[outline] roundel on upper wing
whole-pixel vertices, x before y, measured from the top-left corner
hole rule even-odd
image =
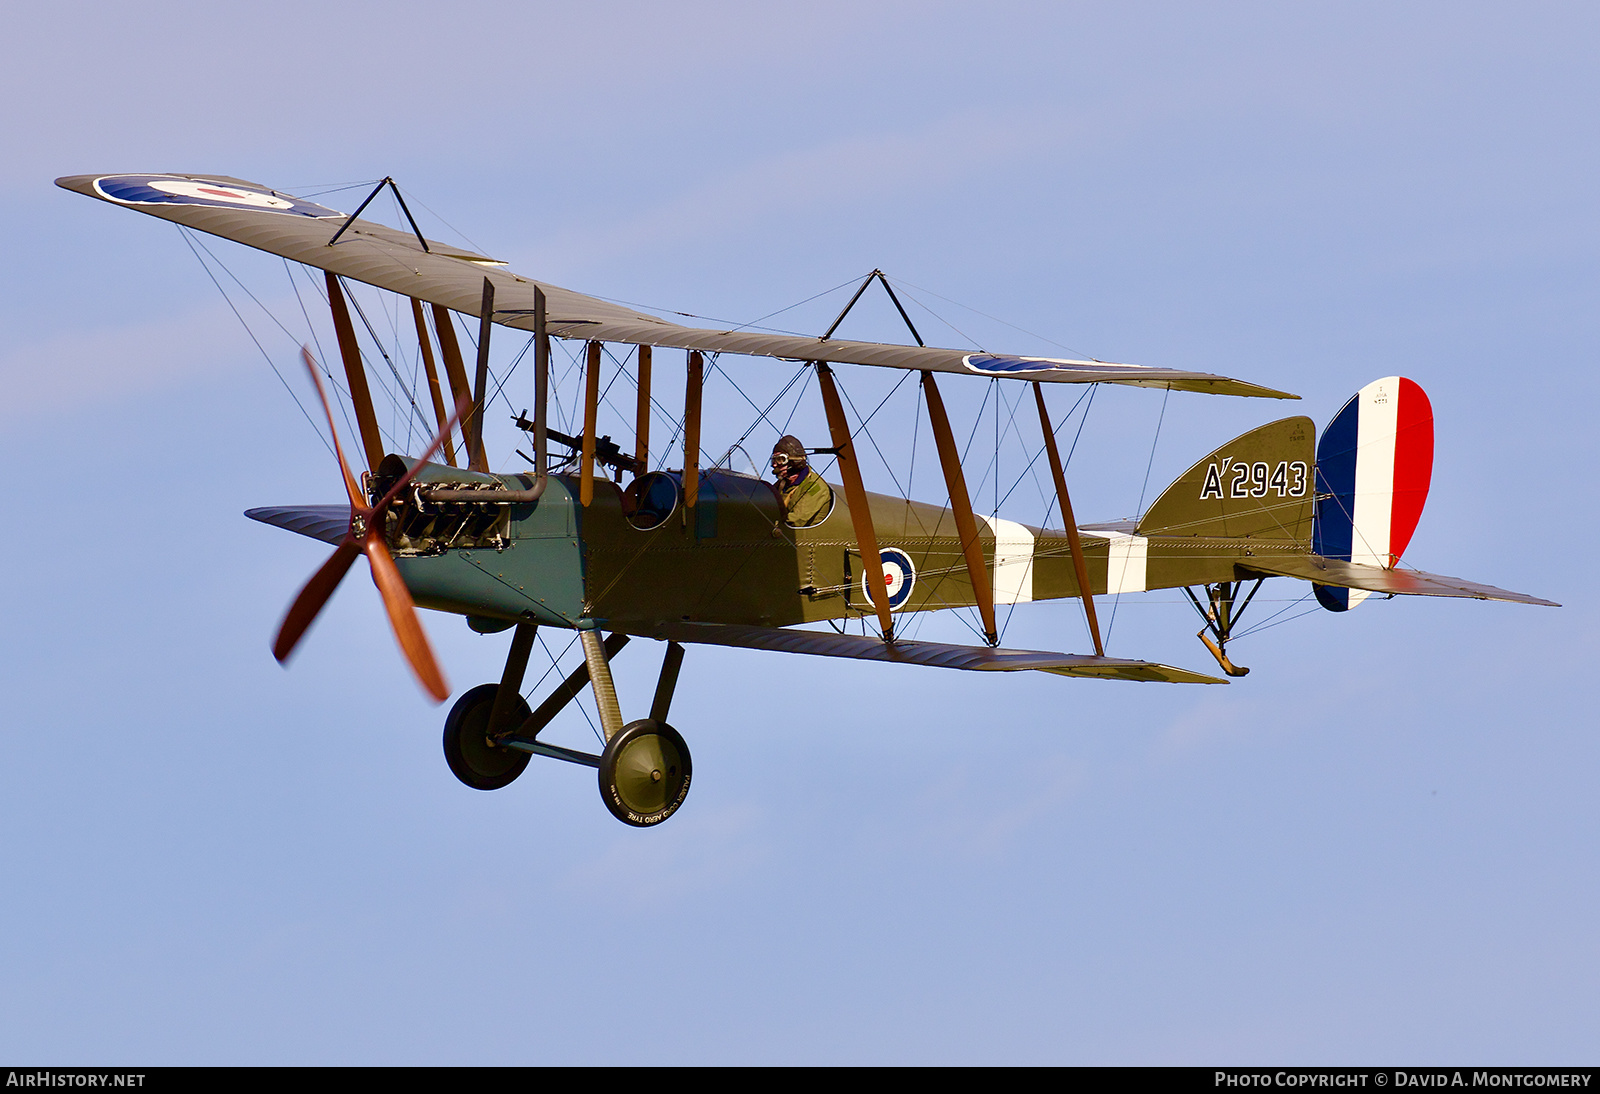
[[[133,174],[101,177],[95,180],[94,189],[102,196],[115,202],[131,205],[158,205],[167,204],[254,209],[322,219],[343,216],[339,212],[321,205],[256,187],[204,179],[168,175]]]
[[[914,588],[916,575],[912,561],[906,553],[896,548],[884,548],[880,552],[889,607],[892,611],[900,609],[908,600]],[[862,592],[869,605],[872,601],[868,574],[864,572],[861,581]]]
[[[982,375],[1003,376],[1030,373],[1057,372],[1082,372],[1099,374],[1119,370],[1134,373],[1150,370],[1145,366],[1090,361],[980,353],[966,354],[961,361],[969,371]]]

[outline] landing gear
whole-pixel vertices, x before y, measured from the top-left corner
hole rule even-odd
[[[1216,659],[1220,667],[1229,677],[1241,677],[1249,673],[1249,667],[1235,666],[1226,655],[1226,645],[1238,620],[1265,580],[1259,578],[1242,603],[1235,606],[1235,601],[1245,582],[1221,582],[1204,587],[1209,606],[1203,606],[1191,588],[1185,587],[1186,592],[1205,623],[1196,635]]]
[[[608,741],[601,755],[598,776],[602,799],[612,814],[624,823],[637,827],[649,827],[664,821],[676,811],[687,795],[691,781],[692,763],[687,745],[674,728],[653,718],[631,722]]]
[[[688,746],[666,721],[684,654],[683,646],[669,641],[649,717],[623,725],[609,662],[629,641],[627,634],[613,633],[604,640],[593,630],[580,634],[586,660],[533,711],[518,693],[536,632],[533,623],[518,624],[500,684],[484,684],[462,695],[447,719],[443,745],[450,769],[465,785],[485,790],[502,788],[519,776],[533,754],[597,768],[602,799],[614,816],[633,827],[650,827],[670,817],[685,800],[691,780],[691,762]],[[593,691],[606,743],[599,756],[537,740],[539,734],[587,684]]]
[[[496,790],[516,780],[531,759],[529,753],[491,743],[488,737],[491,719],[500,685],[491,683],[478,686],[465,693],[455,704],[446,720],[443,736],[443,750],[450,769],[462,783],[477,790]],[[517,724],[528,717],[529,707],[518,695],[509,709]]]

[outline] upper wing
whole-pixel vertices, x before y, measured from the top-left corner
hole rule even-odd
[[[1193,683],[1226,683],[1218,678],[1170,666],[1136,660],[1034,651],[1012,650],[917,641],[897,641],[891,644],[868,636],[745,625],[669,622],[656,624],[618,623],[621,632],[636,636],[692,644],[707,644],[978,671],[1012,671],[1037,670],[1063,675],[1154,682]]]
[[[1397,595],[1423,595],[1496,600],[1546,606],[1561,606],[1551,601],[1461,579],[1406,569],[1388,569],[1374,565],[1306,555],[1297,557],[1278,557],[1252,556],[1242,567],[1263,574],[1294,577],[1324,585]]]
[[[476,316],[481,308],[483,278],[495,284],[495,323],[532,331],[534,288],[542,289],[547,299],[549,333],[561,337],[773,357],[1068,383],[1102,382],[1232,395],[1294,399],[1298,396],[1219,375],[1099,361],[1016,356],[745,331],[690,328],[648,314],[514,274],[496,260],[429,240],[426,251],[416,237],[366,220],[355,220],[332,247],[329,242],[346,218],[335,210],[226,175],[143,174],[69,176],[56,180],[60,187],[156,216],[336,274]]]

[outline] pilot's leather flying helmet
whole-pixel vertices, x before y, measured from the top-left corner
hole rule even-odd
[[[776,443],[772,452],[771,463],[774,471],[782,474],[791,464],[804,465],[807,461],[806,450],[800,441],[792,435],[785,435]]]

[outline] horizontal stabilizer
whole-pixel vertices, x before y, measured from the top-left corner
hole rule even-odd
[[[351,512],[349,504],[255,508],[244,513],[251,519],[282,528],[336,546],[344,539],[349,530]]]
[[[704,644],[977,671],[1010,671],[1037,670],[1063,675],[1154,682],[1189,683],[1227,683],[1220,678],[1164,665],[1136,660],[901,640],[890,645],[870,636],[755,626],[682,622],[651,624],[613,624],[611,628],[634,636],[692,644]]]
[[[1486,599],[1546,606],[1561,606],[1548,600],[1455,578],[1406,569],[1388,569],[1375,565],[1307,555],[1298,557],[1278,558],[1254,557],[1240,565],[1259,574],[1294,577],[1321,585],[1394,595],[1418,595]]]

